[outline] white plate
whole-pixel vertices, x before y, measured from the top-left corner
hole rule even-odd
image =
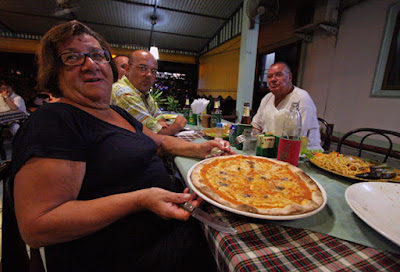
[[[400,184],[377,182],[364,182],[360,183],[354,184],[347,188],[345,195],[346,200],[351,209],[365,222],[371,227],[384,236],[398,245],[400,245]]]
[[[321,191],[324,200],[321,206],[317,209],[303,214],[295,215],[287,215],[283,216],[275,215],[267,215],[259,214],[248,212],[243,211],[232,208],[219,203],[205,195],[201,192],[193,185],[190,177],[192,172],[195,167],[203,161],[200,161],[191,167],[188,172],[187,177],[188,185],[196,194],[209,203],[214,205],[222,209],[238,214],[250,217],[263,219],[276,220],[291,220],[305,218],[315,214],[322,210],[325,206],[327,202],[327,195],[325,190],[322,185],[318,183],[315,179],[312,178],[318,186]]]

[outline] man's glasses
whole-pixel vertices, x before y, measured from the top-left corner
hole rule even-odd
[[[109,63],[111,61],[111,57],[110,53],[106,50],[98,50],[100,51],[96,51],[88,53],[79,53],[73,52],[63,53],[59,55],[60,58],[63,64],[67,66],[76,66],[84,64],[86,60],[86,57],[90,57],[93,61],[99,64],[105,63]]]
[[[278,72],[274,74],[268,74],[267,77],[268,79],[272,79],[274,75],[276,78],[280,78],[284,77],[284,73],[280,72]]]
[[[158,70],[156,69],[152,69],[150,68],[146,65],[141,64],[137,66],[136,66],[139,71],[141,72],[145,72],[150,71],[153,76],[157,76],[158,72]]]

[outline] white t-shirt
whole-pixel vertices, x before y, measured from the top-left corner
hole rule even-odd
[[[262,100],[258,110],[252,121],[253,126],[265,132],[278,132],[282,131],[283,121],[293,102],[299,103],[299,108],[302,120],[302,134],[310,130],[308,141],[308,149],[315,150],[322,149],[319,125],[316,113],[316,108],[309,94],[304,90],[294,86],[294,90],[290,93],[281,101],[277,107],[275,107],[275,97],[272,93],[268,93]]]
[[[18,107],[18,109],[26,114],[27,114],[25,103],[22,97],[14,93],[8,98]]]

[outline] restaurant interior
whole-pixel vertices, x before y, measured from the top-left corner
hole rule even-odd
[[[244,103],[250,103],[251,118],[257,112],[263,97],[269,93],[267,78],[268,69],[274,62],[283,61],[291,67],[293,84],[307,91],[314,102],[319,122],[323,149],[327,152],[339,150],[343,153],[383,162],[396,169],[400,168],[400,2],[396,0],[139,0],[2,0],[0,4],[0,79],[13,81],[15,92],[24,98],[29,114],[39,107],[35,102],[39,94],[46,94],[46,90],[37,90],[36,85],[37,68],[35,54],[42,36],[54,25],[71,20],[78,20],[102,35],[110,43],[112,56],[129,56],[134,50],[156,48],[158,56],[158,73],[152,93],[161,92],[159,106],[164,112],[181,114],[186,98],[191,102],[199,97],[210,100],[207,110],[210,114],[215,100],[219,99],[223,118],[230,124],[240,123]],[[288,269],[295,271],[338,271],[400,271],[400,220],[399,213],[393,215],[394,235],[363,221],[345,204],[345,189],[358,182],[338,178],[307,165],[303,169],[324,186],[329,199],[326,208],[316,215],[303,219],[282,221],[249,216],[248,220],[219,206],[209,205],[206,211],[250,236],[259,236],[261,240],[252,247],[238,238],[237,243],[242,245],[237,252],[224,251],[223,245],[231,239],[206,225],[205,232],[210,244],[219,244],[213,253],[220,271],[281,271]],[[299,263],[286,252],[275,267],[271,264],[281,257],[274,251],[283,249],[265,238],[276,230],[272,227],[277,227],[283,236],[318,236],[313,243],[318,265],[324,266],[325,270],[312,265],[312,253],[305,254],[306,264]],[[12,137],[0,112],[1,130],[0,150],[2,163],[12,160]],[[187,184],[187,172],[196,161],[177,156],[172,163],[173,172]],[[337,249],[338,258],[324,263],[322,249],[330,244],[351,252],[348,258]],[[295,245],[297,238],[287,244],[284,250],[298,252],[311,245]],[[364,134],[346,134],[360,128],[374,129],[364,142]],[[361,262],[348,261],[366,255]],[[397,194],[396,208],[400,208],[400,199]],[[351,230],[350,224],[355,224],[358,228]],[[274,226],[264,226],[263,220]],[[240,261],[239,254],[247,255]]]

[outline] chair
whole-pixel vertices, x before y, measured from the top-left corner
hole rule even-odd
[[[7,161],[0,166],[0,179],[3,183],[3,198],[2,221],[2,248],[1,271],[7,272],[8,271],[16,271],[45,272],[39,249],[30,249],[31,258],[29,258],[26,245],[22,239],[19,232],[16,217],[14,211],[12,192],[11,185],[9,181],[9,177],[11,170],[11,162]]]
[[[330,149],[331,142],[332,130],[330,126],[327,121],[323,119],[318,117],[318,120],[322,125],[323,126],[321,130],[321,139],[323,143],[322,146],[322,148],[326,151]]]
[[[385,158],[384,158],[383,162],[386,162],[389,156],[393,157],[400,158],[400,153],[393,150],[393,140],[388,136],[395,136],[400,138],[400,133],[398,132],[388,130],[369,128],[359,128],[350,131],[343,135],[340,139],[338,143],[337,150],[340,153],[343,144],[354,147],[358,148],[359,152],[357,157],[361,157],[362,150],[366,150],[371,151],[376,153],[385,154]],[[365,140],[372,135],[379,135],[386,139],[388,143],[388,147],[386,148],[379,147],[365,144],[364,143]],[[348,137],[358,133],[367,134],[363,136],[359,144],[346,140]]]

